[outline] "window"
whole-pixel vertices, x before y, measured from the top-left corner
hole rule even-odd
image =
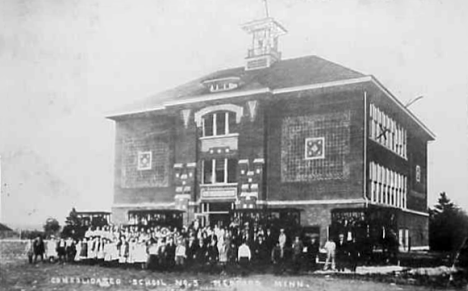
[[[369,169],[369,186],[371,197],[371,202],[389,205],[400,208],[406,208],[407,184],[407,180],[405,176],[384,167],[371,161]]]
[[[217,92],[226,91],[238,88],[238,83],[228,82],[221,82],[219,83],[214,83],[210,85],[210,92]]]
[[[320,159],[324,159],[325,157],[325,138],[323,137],[320,137],[316,138],[306,138],[305,141],[305,159],[307,160]]]
[[[212,184],[213,182],[213,161],[211,160],[207,160],[203,161],[203,183],[206,184]]]
[[[377,107],[373,104],[370,105],[369,115],[370,119],[369,124],[369,138],[380,144],[402,157],[406,159],[407,157],[407,133],[405,129],[388,115],[382,111]]]
[[[150,151],[139,151],[138,154],[137,169],[140,170],[151,170],[152,166],[152,152]]]
[[[236,182],[237,160],[224,158],[225,159],[221,158],[217,159],[209,160],[204,160],[202,166],[203,167],[202,171],[203,175],[202,180],[204,184],[219,184],[234,183]]]
[[[215,113],[208,114],[203,117],[203,136],[221,136],[226,135],[233,132],[235,124],[235,117],[234,113],[230,112],[217,112]]]

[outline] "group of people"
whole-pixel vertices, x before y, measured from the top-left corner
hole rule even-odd
[[[30,243],[30,262],[36,262],[37,258],[58,260],[60,262],[72,262],[82,264],[96,264],[109,267],[118,266],[165,271],[188,269],[215,273],[236,270],[243,272],[258,271],[266,271],[272,266],[275,273],[310,271],[316,270],[320,249],[318,237],[302,237],[298,234],[288,233],[283,227],[278,230],[256,226],[252,227],[247,224],[242,226],[230,227],[207,226],[202,228],[196,220],[190,227],[177,228],[163,227],[155,227],[145,228],[134,226],[105,226],[101,228],[89,228],[82,239],[74,240],[70,238],[50,239],[45,243],[40,237]],[[350,257],[354,256],[350,243],[344,241],[344,236],[340,235],[336,242],[328,241],[324,247],[327,253],[325,268],[335,269],[336,258],[338,270],[344,269],[344,262],[348,262]]]

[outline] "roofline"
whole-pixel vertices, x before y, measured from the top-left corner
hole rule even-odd
[[[179,105],[194,103],[205,101],[209,101],[239,97],[257,94],[267,93],[271,93],[270,89],[266,87],[265,88],[250,90],[230,92],[226,92],[215,94],[193,96],[192,98],[183,100],[179,100],[165,103],[164,105],[165,107]]]
[[[160,107],[155,107],[147,109],[144,109],[132,111],[127,111],[118,113],[114,113],[105,116],[106,118],[111,119],[118,117],[136,114],[153,112],[154,111],[158,111],[163,110],[166,108],[163,106],[158,106]]]
[[[371,81],[383,92],[401,109],[406,113],[429,135],[432,140],[435,140],[436,136],[433,132],[416,117],[410,110],[406,107],[385,87],[373,76],[371,74]]]
[[[242,78],[235,76],[231,76],[233,77],[227,77],[212,79],[208,79],[201,82],[202,84],[215,82],[219,81],[232,80],[239,80]]]
[[[295,92],[299,91],[319,89],[339,86],[355,84],[367,82],[371,81],[371,76],[365,76],[363,77],[355,78],[329,82],[299,86],[293,87],[288,87],[277,89],[275,89],[271,92],[274,94],[279,94]]]
[[[106,116],[109,119],[128,115],[158,111],[163,110],[170,106],[182,105],[200,102],[219,100],[265,93],[270,93],[274,95],[294,92],[308,90],[312,90],[328,88],[340,86],[371,82],[393,101],[405,113],[425,131],[432,140],[437,136],[426,126],[407,108],[386,88],[372,75],[368,75],[362,77],[342,80],[322,83],[276,89],[264,88],[251,90],[230,92],[225,92],[214,94],[193,96],[193,98],[180,100],[164,103],[161,106],[148,109],[118,113]]]

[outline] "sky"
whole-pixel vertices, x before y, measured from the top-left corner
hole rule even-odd
[[[265,16],[264,1],[255,0],[0,0],[0,154],[2,158],[2,201],[0,221],[13,225],[41,225],[49,217],[56,217],[61,223],[72,207],[82,210],[111,210],[113,191],[114,125],[105,115],[124,105],[176,86],[216,70],[243,65],[250,39],[241,29],[241,24]],[[468,42],[466,35],[468,24],[468,2],[461,0],[444,1],[428,0],[268,0],[269,14],[287,28],[288,34],[280,38],[280,49],[284,59],[310,55],[316,55],[366,74],[372,74],[404,103],[418,96],[425,96],[409,107],[438,137],[429,146],[429,206],[433,205],[442,191],[463,208],[468,209]]]

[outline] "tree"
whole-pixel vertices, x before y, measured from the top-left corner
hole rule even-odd
[[[70,212],[68,217],[66,218],[65,225],[62,231],[62,237],[71,237],[76,240],[76,239],[80,239],[83,237],[86,230],[80,218],[79,218],[75,208],[73,208]]]
[[[464,238],[468,236],[468,216],[465,212],[449,199],[445,192],[441,192],[438,202],[434,207],[429,209],[429,230],[430,236],[429,240],[430,248],[437,251],[454,251],[458,249],[463,242]]]
[[[56,218],[48,218],[43,226],[46,237],[56,233],[60,230],[60,225]]]

